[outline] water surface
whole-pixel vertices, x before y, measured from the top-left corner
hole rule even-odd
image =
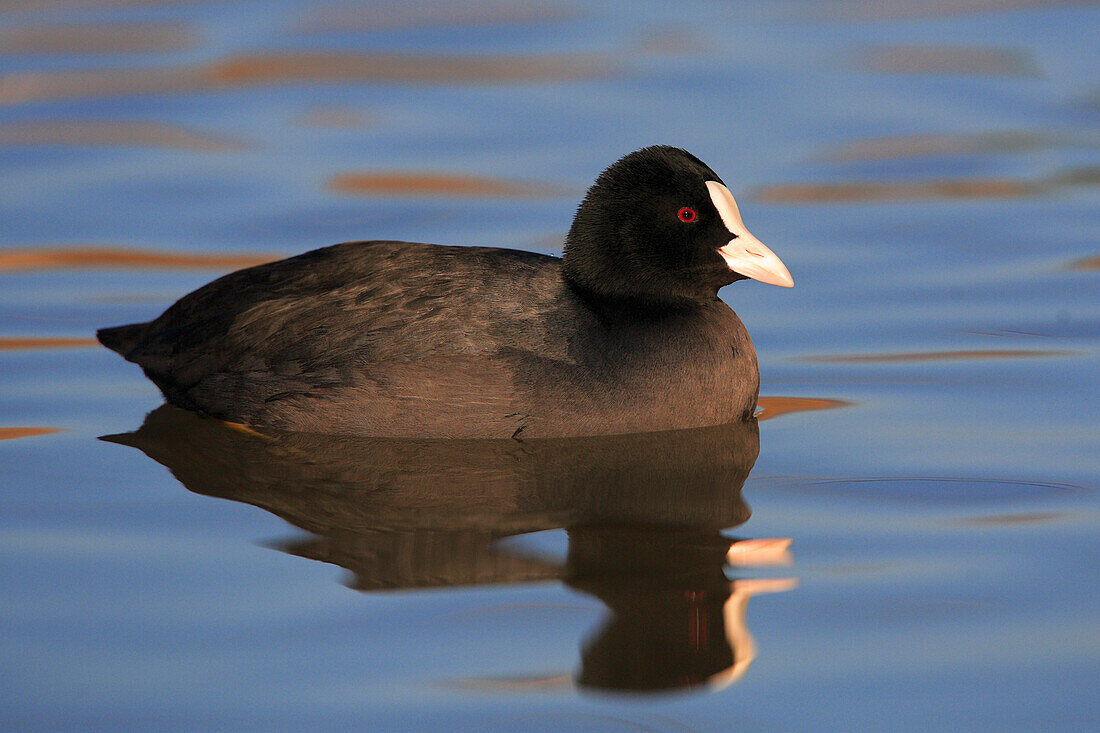
[[[0,589],[0,725],[15,728],[530,730],[1094,730],[1100,713],[1097,457],[1098,289],[1098,8],[1085,2],[686,3],[650,8],[583,0],[566,4],[441,3],[395,8],[339,2],[141,3],[74,0],[7,3],[0,11]],[[752,230],[790,266],[793,291],[740,282],[722,292],[752,333],[762,365],[761,423],[655,436],[500,445],[257,437],[165,407],[139,370],[93,343],[94,328],[151,318],[181,295],[225,271],[342,240],[378,238],[558,251],[579,197],[602,168],[625,152],[656,142],[688,147],[724,176]]]

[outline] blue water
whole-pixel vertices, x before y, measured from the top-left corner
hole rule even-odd
[[[1100,53],[1096,4],[1067,2],[687,3],[642,8],[620,3],[375,5],[292,2],[102,3],[9,3],[0,9],[0,428],[0,689],[0,728],[55,729],[685,730],[1095,730],[1100,719],[1097,438]],[[135,261],[133,254],[279,257],[337,241],[370,238],[509,246],[557,253],[579,197],[602,168],[626,152],[655,142],[684,146],[709,163],[735,192],[748,227],[786,262],[797,284],[791,291],[743,281],[721,293],[748,326],[760,357],[765,412],[756,434],[690,436],[686,443],[553,446],[520,456],[469,449],[409,454],[391,445],[269,444],[157,409],[162,400],[136,367],[87,342],[97,327],[148,319],[230,265]],[[340,174],[407,174],[413,188],[341,191]],[[723,553],[733,541],[789,537],[790,548],[731,564]],[[431,183],[438,175],[467,177],[457,189]]]

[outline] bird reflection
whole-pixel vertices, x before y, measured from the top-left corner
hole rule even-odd
[[[352,572],[351,586],[358,590],[405,589],[558,580],[601,601],[610,613],[583,646],[576,683],[588,689],[644,692],[729,684],[742,676],[756,653],[745,623],[745,606],[753,593],[790,589],[794,581],[728,578],[739,566],[785,563],[787,540],[731,540],[720,533],[750,518],[740,491],[758,455],[759,439],[756,422],[652,434],[527,441],[370,439],[306,434],[262,435],[166,405],[150,413],[139,430],[103,439],[137,448],[166,467],[191,491],[260,506],[310,534],[281,547],[290,554],[339,565]],[[530,554],[498,539],[560,527],[567,530],[570,545],[564,561]]]

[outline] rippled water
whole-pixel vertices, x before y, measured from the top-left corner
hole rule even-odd
[[[1094,730],[1100,716],[1097,437],[1100,55],[1095,4],[1033,1],[681,3],[649,8],[606,2],[374,5],[292,2],[188,3],[24,0],[0,5],[0,684],[0,727],[53,728],[556,730]],[[754,426],[583,441],[453,444],[258,437],[161,406],[154,386],[91,338],[96,327],[146,319],[220,272],[338,241],[374,237],[558,251],[578,198],[597,173],[621,154],[653,142],[685,146],[709,162],[732,187],[751,229],[786,261],[798,285],[790,291],[742,282],[722,291],[752,332],[761,361],[763,421]]]

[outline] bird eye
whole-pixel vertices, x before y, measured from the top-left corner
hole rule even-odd
[[[678,212],[678,217],[682,222],[687,223],[693,222],[696,218],[697,215],[694,209],[687,207],[683,207]]]

